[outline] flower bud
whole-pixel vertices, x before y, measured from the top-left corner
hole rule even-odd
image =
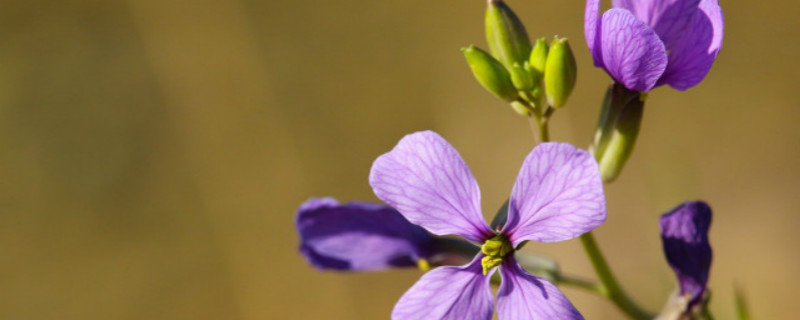
[[[555,37],[551,44],[547,55],[544,74],[545,91],[549,105],[557,109],[563,107],[575,86],[577,70],[576,62],[566,38],[561,38]]]
[[[510,69],[514,62],[521,63],[529,58],[531,50],[531,45],[526,31],[522,23],[511,9],[501,0],[489,0],[485,17],[485,24],[487,41],[491,52],[503,65]]]
[[[534,87],[534,79],[530,71],[530,67],[526,61],[523,66],[518,63],[515,63],[510,70],[511,79],[513,84],[515,88],[521,91],[531,91]]]
[[[472,45],[461,49],[475,77],[483,87],[500,98],[508,102],[514,101],[518,98],[518,94],[511,80],[510,74],[502,64],[486,52]]]
[[[549,47],[544,36],[536,40],[530,55],[529,59],[529,63],[534,70],[538,71],[539,74],[543,74],[545,69],[546,60],[549,52]]]
[[[603,122],[602,115],[598,125],[602,135],[597,141],[604,141],[603,145],[595,146],[596,157],[599,161],[599,168],[604,182],[611,182],[618,176],[632,152],[639,132],[644,106],[644,96],[639,92],[630,90],[619,84],[615,84],[612,90],[608,108],[613,111],[606,115],[605,121],[613,121],[613,129],[603,132],[601,126],[611,125]],[[616,116],[611,115],[616,112]]]

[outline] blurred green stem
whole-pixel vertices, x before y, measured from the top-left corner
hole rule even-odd
[[[619,308],[632,319],[652,319],[652,315],[638,307],[627,295],[623,290],[612,273],[595,240],[591,232],[587,232],[580,237],[581,242],[599,278],[601,287],[596,292],[602,296],[609,298]]]

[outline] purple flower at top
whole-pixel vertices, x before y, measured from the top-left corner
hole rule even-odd
[[[434,132],[426,131],[407,135],[389,152],[379,157],[372,166],[369,181],[377,197],[398,210],[405,218],[437,235],[456,234],[483,246],[472,262],[462,266],[442,266],[428,272],[400,298],[392,313],[392,319],[491,319],[494,307],[490,278],[498,266],[502,280],[497,299],[498,316],[502,319],[583,319],[580,314],[566,297],[552,284],[525,271],[515,260],[514,251],[523,241],[556,242],[574,238],[597,227],[604,222],[606,217],[603,187],[597,164],[588,152],[563,143],[544,143],[539,145],[526,157],[511,192],[507,222],[498,230],[491,230],[482,217],[478,185],[459,153],[444,139]]]
[[[689,309],[701,301],[706,289],[712,257],[712,250],[709,243],[708,234],[712,216],[711,209],[705,202],[696,201],[694,202],[685,202],[664,215],[660,219],[660,230],[665,254],[668,262],[678,279],[680,289],[679,296],[688,297],[688,304],[685,308]]]
[[[404,267],[417,266],[420,259],[426,259],[436,253],[435,239],[422,228],[409,222],[395,210],[390,207],[380,204],[360,202],[341,204],[332,198],[312,198],[301,205],[296,215],[296,226],[301,239],[300,250],[310,264],[320,269],[332,269],[354,271],[370,271],[386,269],[390,267]]]
[[[717,0],[613,0],[611,9],[599,16],[600,0],[587,0],[585,15],[585,37],[596,66],[605,69],[615,80],[631,90],[646,92],[657,86],[667,84],[678,90],[685,90],[700,83],[710,69],[722,45],[724,21],[722,11]]]

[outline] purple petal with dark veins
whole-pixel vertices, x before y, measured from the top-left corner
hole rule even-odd
[[[459,320],[466,319],[487,320],[492,318],[493,308],[493,298],[490,286],[490,279],[493,271],[486,275],[482,274],[481,259],[483,255],[478,255],[470,264],[458,267],[454,266],[439,267],[423,275],[399,300],[392,311],[392,319],[397,320],[438,319],[446,319]]]
[[[668,262],[676,274],[680,285],[681,295],[691,294],[690,306],[698,302],[706,289],[712,257],[712,250],[709,243],[708,234],[712,216],[711,209],[705,202],[697,201],[693,202],[686,202],[660,217],[660,229],[662,238],[663,248]]]
[[[667,63],[667,55],[664,45],[652,28],[636,18],[631,12],[625,9],[616,8],[607,11],[602,15],[598,33],[601,55],[605,70],[617,81],[621,83],[631,90],[646,92],[652,89],[665,70]]]
[[[647,0],[612,0],[613,7],[627,9],[633,13],[639,20],[645,23],[653,29],[665,45],[668,52],[672,50],[673,46],[677,40],[683,37],[689,26],[695,13],[698,9],[699,0],[661,0],[657,1]]]
[[[721,8],[716,0],[702,0],[693,15],[689,25],[679,37],[669,46],[668,64],[666,70],[656,85],[667,84],[678,90],[685,90],[699,84],[708,73],[722,46],[724,22]]]
[[[512,256],[504,260],[500,268],[502,280],[498,293],[497,301],[498,315],[500,319],[556,319],[563,320],[584,319],[578,311],[560,290],[546,280],[530,274],[520,267]]]
[[[471,172],[457,151],[439,135],[431,131],[425,131],[407,135],[389,152],[376,159],[370,172],[369,181],[376,196],[397,210],[413,223],[422,226],[436,235],[458,234],[471,241],[481,242],[493,234],[482,216],[480,208],[480,190]]]
[[[555,242],[574,238],[597,227],[605,221],[606,215],[605,201],[602,181],[596,161],[588,152],[565,143],[541,143],[526,158],[518,175],[510,197],[508,219],[502,231],[515,246],[525,240],[533,240],[541,242]]]
[[[601,49],[600,51],[599,37],[600,27],[598,16],[599,18],[600,0],[587,0],[585,9],[584,26],[585,39],[594,61],[594,65],[597,67],[604,68]]]
[[[321,269],[332,269],[357,271],[376,270],[402,266],[416,266],[418,259],[433,254],[434,238],[420,227],[412,224],[394,209],[380,204],[357,202],[341,204],[331,197],[307,200],[298,210],[296,218],[296,226],[301,239],[300,250],[311,265]]]

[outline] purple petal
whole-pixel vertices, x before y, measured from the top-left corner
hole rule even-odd
[[[599,21],[598,21],[600,5],[600,0],[587,0],[586,4],[584,22],[584,29],[586,42],[591,53],[596,67],[604,68],[599,42],[599,38],[597,35],[600,29]]]
[[[431,131],[425,131],[406,135],[393,150],[379,157],[373,164],[368,181],[377,197],[396,209],[410,221],[425,228],[436,235],[457,234],[471,241],[481,242],[492,234],[480,212],[480,191],[472,174],[457,151],[439,135]]]
[[[678,90],[685,90],[699,84],[708,73],[722,45],[724,24],[722,11],[717,0],[702,0],[698,8],[694,10],[690,24],[680,36],[671,45],[667,47],[670,51],[668,64],[663,76],[658,82],[658,85],[667,84]]]
[[[334,198],[308,199],[297,211],[296,226],[301,239],[300,250],[309,262],[316,267],[322,269],[357,270],[377,270],[400,266],[416,266],[418,259],[432,254],[434,243],[432,236],[420,227],[410,223],[394,209],[384,205],[369,203],[352,202],[340,205]]]
[[[621,83],[631,90],[646,92],[652,89],[665,70],[667,63],[667,57],[664,45],[652,28],[636,18],[630,11],[623,9],[612,9],[607,11],[602,15],[599,33],[599,42],[602,60],[605,69],[616,81]]]
[[[452,319],[456,320],[467,319],[491,319],[493,311],[493,298],[490,286],[491,271],[489,275],[483,275],[480,259],[483,255],[478,255],[470,264],[459,267],[451,266],[439,267],[423,275],[400,299],[392,312],[392,319],[396,320],[403,319]]]
[[[683,37],[695,13],[698,9],[699,0],[661,0],[657,1],[647,0],[612,0],[614,8],[623,8],[630,11],[641,21],[645,23],[653,29],[665,45],[668,51],[671,51],[674,43],[679,39]]]
[[[555,242],[574,238],[597,227],[605,221],[606,215],[605,201],[601,177],[595,160],[588,152],[564,143],[542,143],[537,146],[526,158],[519,173],[510,197],[508,219],[502,231],[515,246],[525,240],[533,240],[541,242]]]
[[[497,299],[498,317],[502,319],[584,319],[578,311],[559,289],[544,279],[529,274],[519,266],[515,259],[511,257],[504,260],[500,268],[502,280]]]
[[[711,221],[711,209],[705,202],[698,201],[683,203],[661,217],[660,226],[664,251],[668,262],[676,274],[680,285],[681,295],[691,294],[690,306],[699,301],[705,290],[708,279],[710,266],[712,258],[712,250],[709,243],[708,232]]]

